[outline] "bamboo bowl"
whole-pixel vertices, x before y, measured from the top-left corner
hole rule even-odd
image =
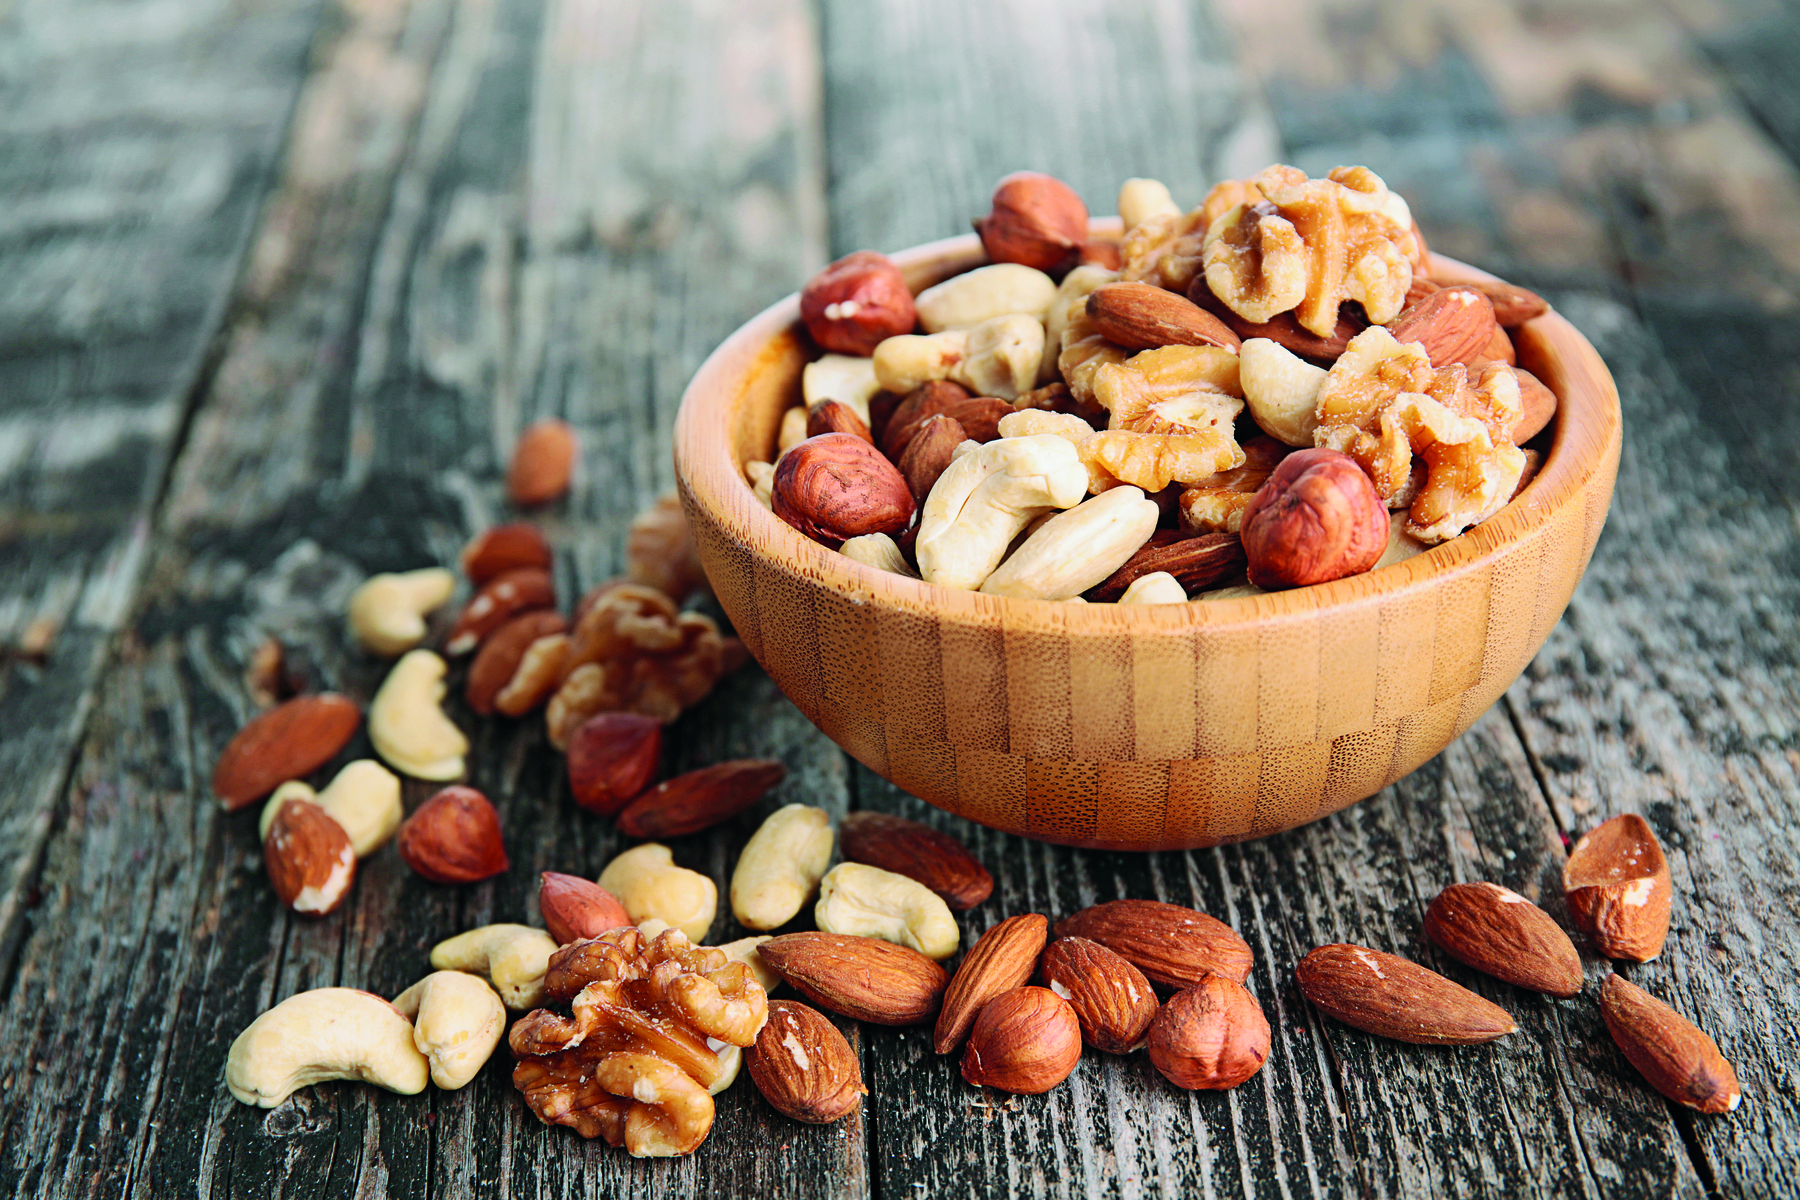
[[[798,401],[800,372],[810,353],[793,295],[743,325],[708,358],[685,393],[675,427],[675,470],[706,574],[739,636],[787,696],[838,745],[899,787],[953,813],[1004,831],[1059,844],[1126,850],[1184,849],[1260,837],[1309,822],[1369,796],[1420,766],[1468,728],[1518,676],[1562,614],[1595,546],[1611,499],[1622,438],[1617,390],[1597,352],[1554,311],[1515,331],[1520,361],[1561,398],[1549,451],[1537,477],[1509,507],[1463,536],[1400,563],[1329,584],[1245,598],[1162,606],[1078,605],[994,597],[944,588],[863,566],[802,536],[757,502],[741,471],[746,461],[771,459],[781,411]],[[986,261],[977,238],[969,234],[892,255],[915,291]],[[1480,272],[1438,255],[1438,278],[1485,278]]]

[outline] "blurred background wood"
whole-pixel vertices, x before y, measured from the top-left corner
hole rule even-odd
[[[1770,1196],[1800,1192],[1800,836],[1800,406],[1800,11],[1787,0],[1214,0],[1210,3],[623,0],[14,0],[0,8],[0,752],[0,1188],[18,1195],[1136,1195]],[[539,869],[596,873],[622,839],[574,807],[538,723],[473,720],[475,779],[504,813],[512,870],[464,890],[425,884],[387,851],[368,861],[351,904],[322,922],[282,913],[265,883],[252,817],[218,814],[206,784],[217,750],[254,707],[243,672],[261,642],[278,636],[311,680],[367,698],[381,668],[345,648],[342,601],[365,572],[450,561],[468,534],[505,515],[499,473],[517,430],[547,413],[575,423],[585,449],[574,495],[547,517],[568,597],[617,571],[626,520],[671,482],[666,434],[684,381],[718,339],[836,253],[909,245],[964,229],[1000,174],[1028,166],[1066,177],[1102,212],[1125,175],[1157,175],[1192,203],[1208,182],[1280,159],[1311,170],[1364,161],[1409,197],[1434,247],[1546,292],[1607,356],[1625,401],[1627,444],[1610,525],[1567,617],[1509,696],[1439,758],[1371,801],[1292,834],[1221,850],[1146,856],[1069,851],[993,834],[933,811],[844,759],[752,668],[672,728],[678,763],[770,754],[793,772],[759,812],[676,845],[678,860],[723,878],[762,811],[792,801],[905,812],[963,836],[997,875],[996,896],[965,916],[966,939],[1005,916],[1134,895],[1193,903],[1240,928],[1259,954],[1251,983],[1276,1029],[1269,1067],[1232,1094],[1179,1093],[1142,1059],[1088,1055],[1066,1085],[1041,1098],[975,1093],[915,1030],[847,1030],[872,1088],[861,1114],[834,1128],[790,1124],[740,1082],[693,1159],[646,1163],[538,1124],[515,1097],[504,1053],[467,1090],[402,1099],[359,1085],[322,1085],[272,1113],[237,1105],[220,1080],[230,1039],[269,1003],[302,988],[346,983],[393,995],[424,972],[430,944],[473,923],[528,919]],[[1566,840],[1617,811],[1643,812],[1668,848],[1679,897],[1665,956],[1628,974],[1700,1022],[1738,1066],[1747,1097],[1731,1118],[1700,1118],[1651,1094],[1608,1041],[1590,999],[1553,1003],[1473,974],[1421,944],[1422,907],[1447,882],[1493,878],[1558,910]],[[1299,955],[1327,940],[1357,940],[1419,958],[1509,1007],[1522,1028],[1496,1048],[1419,1051],[1320,1020],[1290,982]]]

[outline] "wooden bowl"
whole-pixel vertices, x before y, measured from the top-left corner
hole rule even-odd
[[[750,651],[797,706],[842,748],[901,788],[959,816],[1034,839],[1079,846],[1140,850],[1190,848],[1260,837],[1311,821],[1371,795],[1426,762],[1475,721],[1518,676],[1561,615],[1590,557],[1609,506],[1622,439],[1617,390],[1597,352],[1564,318],[1550,312],[1515,332],[1520,361],[1560,397],[1551,447],[1537,477],[1512,505],[1462,536],[1400,563],[1325,585],[1236,599],[1163,606],[1078,605],[987,596],[916,581],[859,564],[802,536],[757,502],[742,473],[745,462],[771,459],[781,413],[800,399],[799,374],[811,351],[792,295],[743,325],[708,358],[685,393],[675,427],[675,470],[696,544],[717,596]],[[892,255],[915,291],[985,261],[972,234]],[[1487,276],[1438,256],[1438,278]]]

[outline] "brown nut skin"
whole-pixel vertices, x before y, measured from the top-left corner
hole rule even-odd
[[[793,1000],[770,1000],[767,1005],[767,1018],[754,1043],[744,1051],[744,1063],[755,1085],[773,1107],[794,1120],[817,1124],[831,1123],[855,1110],[866,1091],[858,1062],[843,1034],[817,1010]]]
[[[885,338],[912,332],[917,320],[913,297],[899,269],[886,256],[874,251],[857,251],[828,265],[808,282],[800,294],[801,319],[815,342],[827,352],[868,357]]]
[[[766,966],[806,997],[827,1010],[869,1023],[894,1026],[913,1025],[930,1019],[938,1012],[949,978],[943,967],[914,949],[875,938],[811,931],[777,936],[759,945],[756,951]]]
[[[581,807],[602,816],[612,817],[650,786],[660,771],[663,730],[662,721],[635,713],[609,712],[595,715],[579,726],[570,738],[566,750],[567,765],[573,800]]]
[[[755,804],[786,777],[786,766],[777,760],[748,759],[728,761],[686,773],[666,781],[644,793],[617,814],[618,829],[629,837],[658,840],[689,835],[718,824]]]
[[[949,1054],[961,1043],[981,1010],[995,996],[1025,984],[1031,977],[1047,939],[1048,921],[1042,914],[1028,913],[1005,919],[985,932],[966,955],[946,989],[934,1031],[934,1051],[940,1055]]]
[[[1375,565],[1388,544],[1390,514],[1367,476],[1351,457],[1330,449],[1305,449],[1285,457],[1246,508],[1240,529],[1250,583],[1269,591],[1326,582],[1367,571]]]
[[[1088,239],[1088,212],[1081,198],[1070,186],[1045,173],[1022,171],[1004,177],[993,191],[990,214],[973,222],[990,261],[1019,263],[1051,273],[1074,262]]]
[[[1423,933],[1436,945],[1465,964],[1501,980],[1559,998],[1572,998],[1583,989],[1583,972],[1580,958],[1571,940],[1547,912],[1518,894],[1487,881],[1449,885],[1430,903],[1423,921]]]
[[[331,760],[348,743],[361,724],[361,711],[352,700],[332,692],[296,697],[259,714],[241,728],[227,744],[215,766],[212,783],[223,808],[231,812],[251,804],[287,780],[304,777]]]
[[[908,442],[898,461],[899,469],[917,503],[922,505],[938,479],[950,464],[954,450],[967,437],[963,427],[954,417],[939,413],[927,418]]]
[[[1718,1114],[1736,1110],[1743,1096],[1734,1069],[1707,1034],[1656,997],[1615,974],[1608,977],[1600,991],[1600,1009],[1610,1034],[1627,1059],[1655,1089],[1673,1101],[1703,1112]]]
[[[1038,1094],[1048,1091],[1067,1078],[1079,1060],[1082,1043],[1078,1020],[1069,1003],[1046,988],[1026,986],[1001,993],[983,1006],[970,1032],[960,1071],[968,1083],[1016,1094]]]
[[[492,715],[496,710],[495,699],[513,679],[529,647],[540,638],[566,632],[567,621],[555,610],[545,609],[525,613],[510,620],[483,641],[471,664],[465,688],[465,697],[471,709],[480,715]]]
[[[772,503],[774,514],[806,536],[834,549],[850,538],[873,533],[897,534],[909,524],[917,507],[900,471],[871,444],[849,434],[829,433],[805,440],[780,457],[773,480]]]
[[[809,437],[825,433],[843,433],[858,437],[873,444],[874,440],[867,425],[854,409],[837,400],[826,400],[811,410],[808,415],[806,430]]]
[[[1256,999],[1238,983],[1211,975],[1171,997],[1159,1010],[1148,1031],[1148,1057],[1157,1070],[1177,1086],[1192,1090],[1224,1090],[1236,1087],[1258,1073],[1269,1055],[1271,1029]]]
[[[272,884],[283,906],[310,915],[323,915],[337,908],[348,894],[355,877],[356,857],[347,832],[319,805],[299,798],[284,802],[273,819],[264,842],[265,864]]]
[[[527,522],[514,522],[493,527],[476,536],[464,548],[459,559],[465,575],[477,589],[490,580],[508,571],[526,568],[548,571],[552,564],[553,554],[547,539],[536,526]]]
[[[839,825],[839,849],[844,860],[874,866],[914,879],[944,899],[950,908],[964,911],[987,900],[995,885],[991,874],[957,838],[922,823],[883,813],[866,810],[848,814]]]
[[[545,419],[531,424],[519,437],[507,474],[507,492],[513,502],[522,506],[540,505],[560,497],[568,490],[577,452],[577,442],[573,427],[558,419]]]
[[[542,872],[540,876],[539,907],[547,931],[562,945],[595,937],[610,930],[632,924],[621,903],[608,892],[589,880],[557,872]]]
[[[504,848],[498,814],[482,792],[458,784],[444,789],[422,804],[399,828],[398,845],[401,858],[418,873],[433,882],[452,884],[473,882],[504,872],[509,864]]]
[[[1521,416],[1511,431],[1511,437],[1515,445],[1522,446],[1546,427],[1555,415],[1558,405],[1557,397],[1545,384],[1530,372],[1522,368],[1514,368],[1521,395]]]
[[[1070,1003],[1076,1014],[1086,1043],[1103,1052],[1118,1055],[1128,1054],[1141,1044],[1160,1006],[1150,981],[1133,964],[1105,946],[1083,937],[1062,937],[1051,943],[1043,953],[1040,969],[1045,983]]]
[[[521,568],[505,572],[488,581],[465,607],[448,634],[444,653],[453,657],[470,652],[498,628],[522,613],[551,608],[555,605],[554,583],[547,571],[537,568]]]
[[[1104,284],[1089,294],[1085,310],[1095,330],[1114,344],[1131,349],[1153,349],[1171,345],[1219,346],[1237,352],[1242,340],[1217,317],[1181,295],[1152,284],[1126,281]]]

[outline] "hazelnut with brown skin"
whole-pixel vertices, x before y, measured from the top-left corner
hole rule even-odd
[[[1255,1075],[1262,1067],[1270,1051],[1271,1030],[1257,1000],[1239,984],[1216,975],[1207,975],[1198,983],[1178,993],[1160,1008],[1148,1031],[1148,1052],[1151,1062],[1170,1082],[1187,1089],[1223,1090],[1233,1088]]]
[[[994,189],[990,214],[974,223],[991,261],[1019,263],[1051,273],[1068,266],[1079,256],[1088,238],[1088,212],[1079,195],[1070,186],[1047,174],[1024,171],[1005,176]]]
[[[885,338],[911,332],[917,322],[913,297],[899,269],[885,256],[875,251],[857,251],[830,264],[810,280],[800,294],[801,318],[815,342],[827,352],[868,357]]]
[[[992,998],[981,1010],[970,1032],[960,1071],[967,1082],[1016,1094],[1036,1094],[1048,1091],[1069,1076],[1079,1059],[1082,1044],[1078,1020],[1070,1004],[1045,987],[1017,987]]]
[[[1389,533],[1389,513],[1369,478],[1350,456],[1326,448],[1297,451],[1283,459],[1244,511],[1241,532],[1250,583],[1262,589],[1275,590],[1321,583],[1370,570],[1385,551]]]
[[[871,533],[896,534],[905,529],[913,517],[916,504],[900,471],[870,443],[846,433],[828,433],[806,439],[784,454],[777,464],[772,487],[773,513],[808,537],[834,548],[850,538]]]

